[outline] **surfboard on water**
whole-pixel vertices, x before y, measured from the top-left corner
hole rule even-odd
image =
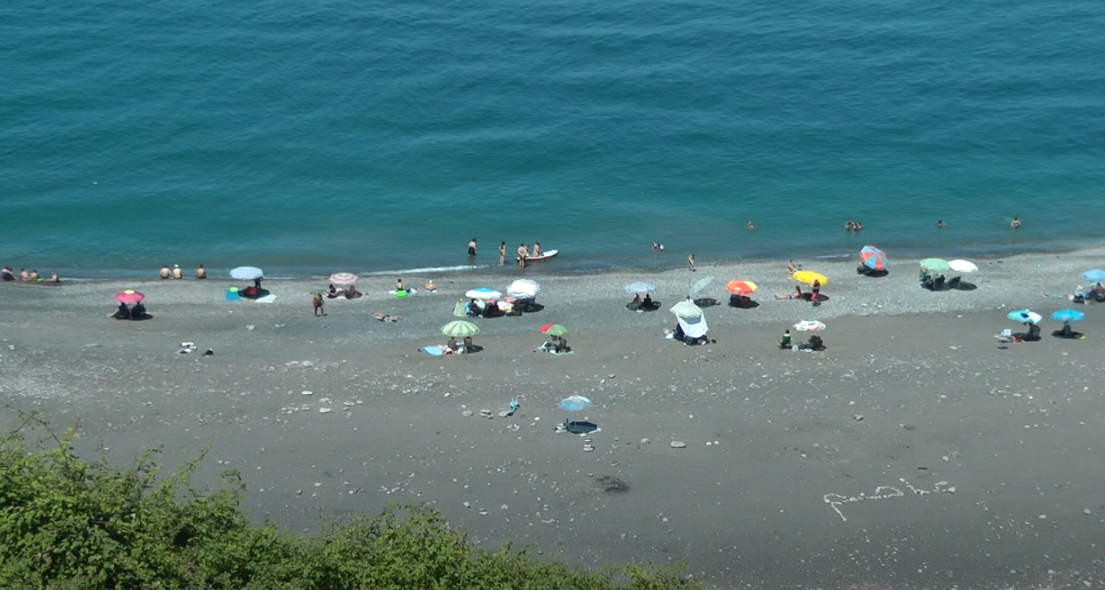
[[[527,262],[534,261],[540,261],[549,259],[554,257],[558,254],[558,250],[554,249],[545,252],[540,256],[531,256],[527,258]],[[520,257],[516,257],[516,259],[520,259]]]

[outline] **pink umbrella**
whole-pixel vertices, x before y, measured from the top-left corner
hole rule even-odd
[[[143,293],[130,289],[117,293],[114,297],[116,301],[125,304],[134,304],[143,301],[145,297]]]
[[[334,284],[343,285],[351,285],[355,284],[358,278],[355,274],[347,272],[339,272],[330,276],[330,282]]]

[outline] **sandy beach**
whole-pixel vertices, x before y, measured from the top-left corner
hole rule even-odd
[[[0,415],[13,424],[16,410],[37,410],[60,428],[80,418],[88,452],[102,446],[121,463],[152,446],[165,445],[165,464],[175,466],[211,446],[202,475],[213,482],[219,469],[239,469],[250,484],[249,509],[294,530],[313,530],[324,516],[373,513],[394,500],[431,503],[490,548],[509,542],[591,567],[614,561],[669,564],[686,557],[691,574],[720,588],[1078,588],[1102,585],[1105,466],[1101,454],[1104,306],[1073,306],[1061,296],[1083,283],[1078,273],[1102,266],[1105,248],[977,261],[973,291],[929,292],[918,287],[916,262],[893,260],[889,277],[857,276],[854,261],[798,261],[830,277],[822,306],[773,298],[794,289],[781,262],[767,262],[654,272],[563,275],[511,270],[483,275],[403,277],[408,286],[434,279],[440,291],[398,299],[387,295],[395,277],[361,280],[362,299],[327,301],[327,317],[312,317],[310,294],[326,287],[326,279],[267,281],[274,303],[226,302],[223,293],[233,280],[101,281],[45,286],[0,283]],[[479,320],[478,354],[433,358],[417,348],[445,342],[439,331],[466,290],[481,285],[501,289],[519,275],[540,281],[542,312]],[[717,278],[705,295],[725,302],[724,282],[739,277],[759,283],[755,309],[705,308],[713,344],[689,347],[662,338],[675,321],[666,308],[684,298],[691,284],[707,275]],[[803,318],[824,321],[826,352],[809,353],[778,350],[781,331]],[[601,426],[588,453],[582,437],[553,431],[568,415],[556,407],[561,397],[587,395],[595,406],[577,415]],[[1026,307],[1044,316],[1042,341],[999,346],[993,335],[1016,326],[1005,314]],[[113,294],[127,287],[142,290],[152,319],[139,322],[110,320]],[[1050,313],[1070,306],[1086,311],[1085,340],[1052,339]],[[630,313],[623,284],[644,279],[656,285],[659,312]],[[574,354],[557,356],[535,352],[547,321],[567,325]],[[396,324],[374,321],[376,310],[403,316]],[[513,396],[522,405],[513,416],[499,417]],[[197,352],[179,354],[184,341],[195,342]]]

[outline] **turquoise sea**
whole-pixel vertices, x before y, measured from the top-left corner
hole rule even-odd
[[[250,263],[278,276],[341,270],[364,272],[465,265],[467,241],[479,237],[481,265],[494,263],[497,243],[540,242],[562,254],[543,268],[565,270],[675,266],[691,251],[701,260],[844,255],[872,242],[894,256],[998,254],[1099,242],[1105,205],[1105,5],[1101,0],[776,2],[529,1],[232,3],[208,1],[124,3],[13,0],[0,6],[0,264],[79,276],[148,274],[164,263],[217,269]],[[846,236],[841,227],[847,218],[863,220],[863,236]],[[668,246],[662,257],[649,250],[654,239]],[[1014,214],[1025,221],[1017,233],[1008,228]]]

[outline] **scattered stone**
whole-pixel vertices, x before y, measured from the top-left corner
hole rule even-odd
[[[949,460],[950,460],[948,456],[942,456],[941,458],[943,462],[949,462]]]
[[[301,364],[302,367],[309,368],[314,366],[314,363],[310,361],[303,361]]]
[[[322,484],[320,482],[316,482],[315,484],[314,482],[314,487],[321,487]]]
[[[254,331],[255,329],[255,325],[247,325],[246,328],[250,331]]]
[[[911,424],[904,424],[903,423],[902,428],[908,431],[912,431],[916,429],[916,426],[915,426]]]
[[[1083,510],[1083,514],[1088,515],[1092,515],[1093,513],[1091,509],[1086,508],[1084,509]]]
[[[864,419],[864,415],[860,414],[856,414],[852,416],[855,421],[861,421]]]
[[[623,493],[629,491],[629,486],[622,479],[615,477],[606,475],[602,475],[594,480],[595,487],[599,492],[608,494]]]
[[[504,511],[508,510],[508,508],[509,508],[507,504],[502,504],[504,505],[501,505],[500,509]]]
[[[821,445],[818,443],[813,443],[813,445],[812,445],[814,449],[819,449]]]
[[[485,516],[490,513],[486,510],[481,510],[477,513],[482,516]]]
[[[492,411],[488,409],[481,409],[479,412],[481,416],[489,418],[493,417]]]
[[[671,448],[680,449],[688,447],[686,446],[688,445],[684,442],[680,441],[673,441],[669,444]]]
[[[640,444],[648,444],[651,442],[650,439],[646,438],[642,438],[640,441]]]
[[[608,375],[608,378],[613,379],[617,376],[616,375],[612,373]]]
[[[463,507],[467,509],[471,507],[471,503],[467,501],[465,501],[462,503]]]
[[[308,396],[309,396],[313,395],[313,391],[305,390],[301,392],[301,395]]]
[[[1038,518],[1042,520],[1047,519],[1047,516],[1043,514],[1039,515]]]
[[[506,410],[503,410],[498,413],[499,418],[505,418],[509,416],[510,412]]]
[[[956,488],[954,486],[952,487],[947,488],[947,492],[953,494],[957,493],[956,492]]]
[[[470,410],[466,410],[462,412],[462,416],[465,417],[471,417],[473,414],[474,413]]]
[[[319,413],[328,413],[332,412],[332,408],[324,407],[320,408],[319,409]]]

